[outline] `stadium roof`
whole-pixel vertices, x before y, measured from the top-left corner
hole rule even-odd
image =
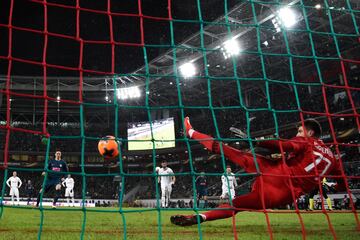
[[[138,85],[143,88],[143,98],[125,103],[134,106],[145,105],[145,82],[149,82],[148,96],[150,106],[179,106],[179,89],[183,105],[209,106],[209,94],[211,94],[214,106],[242,106],[238,96],[242,94],[246,105],[258,105],[261,99],[266,99],[266,88],[268,87],[273,98],[279,97],[285,92],[293,92],[292,78],[299,83],[318,82],[317,70],[314,64],[309,37],[313,38],[314,46],[321,71],[327,83],[338,82],[339,63],[335,45],[328,14],[330,10],[332,17],[333,30],[338,34],[336,38],[343,58],[356,59],[360,56],[358,38],[353,20],[358,21],[358,15],[353,16],[344,10],[344,3],[340,1],[328,1],[330,9],[316,9],[312,1],[303,1],[304,5],[314,6],[305,9],[307,18],[304,17],[304,11],[300,6],[300,0],[288,1],[297,15],[297,23],[293,30],[277,31],[273,21],[281,6],[271,3],[259,2],[252,5],[250,2],[229,1],[227,21],[224,15],[216,18],[219,13],[224,11],[223,1],[209,1],[202,7],[212,11],[204,11],[204,21],[202,32],[197,17],[187,18],[184,8],[190,7],[190,1],[182,1],[183,6],[174,5],[175,19],[173,23],[175,47],[170,46],[169,23],[153,29],[160,35],[148,34],[150,44],[146,47],[149,53],[149,64],[127,72],[118,71],[116,76],[85,73],[83,89],[85,102],[106,103],[105,98],[108,94],[112,100],[115,79],[118,87]],[[49,70],[47,81],[47,93],[51,98],[48,114],[56,117],[60,112],[62,118],[73,116],[77,119],[79,112],[78,106],[56,101],[57,95],[62,100],[78,101],[79,76],[69,77],[67,72]],[[38,69],[40,73],[35,77],[21,76],[23,66],[25,75],[30,65],[14,64],[15,69],[12,78],[11,89],[16,92],[39,95],[43,94],[43,79],[41,75],[42,68]],[[40,99],[13,96],[12,113],[31,120],[34,110],[41,117],[44,102]],[[240,56],[224,59],[221,45],[231,37],[238,40],[241,48]],[[96,61],[100,70],[102,64],[109,67],[111,58],[99,49],[94,48],[85,59],[91,59],[87,67],[92,69]],[[198,70],[196,78],[185,79],[174,73],[182,63],[193,61]],[[141,51],[131,48],[134,52],[129,55],[129,49],[115,61],[136,66],[144,56]],[[64,61],[75,56],[62,51],[60,47],[55,45],[50,51]],[[132,109],[132,114],[140,117],[129,117],[134,120],[148,117],[145,111]],[[101,120],[104,113],[97,108],[88,108],[89,112]],[[360,1],[350,0],[353,9],[359,9]],[[289,50],[292,55],[294,77],[290,71]],[[234,71],[241,80],[241,87],[234,78]],[[0,84],[4,85],[6,72],[2,71],[4,76],[0,80]],[[311,35],[306,26],[306,18],[310,27]],[[163,15],[167,13],[159,11],[153,14]],[[264,82],[264,69],[267,77],[268,82]],[[255,11],[257,20],[252,17]],[[294,109],[298,108],[293,100]],[[340,34],[349,34],[346,38]],[[57,58],[53,54],[49,59]],[[6,110],[2,104],[1,111]],[[152,7],[148,5],[147,12]],[[257,23],[260,28],[254,28]],[[109,108],[103,108],[107,113]],[[193,14],[197,12],[189,9]],[[191,35],[184,39],[187,34]],[[206,57],[206,68],[204,63]],[[164,48],[159,48],[159,44]],[[100,52],[103,56],[99,57]]]

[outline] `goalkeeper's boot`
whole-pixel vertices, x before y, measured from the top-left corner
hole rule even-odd
[[[172,224],[178,225],[181,226],[189,226],[194,225],[198,223],[197,220],[197,215],[173,215],[175,216],[171,216],[170,220]],[[202,216],[200,215],[199,214],[200,223],[204,222],[204,220]]]
[[[193,128],[190,122],[189,117],[185,117],[184,122],[184,124],[186,136],[189,136],[190,138],[192,137]],[[192,131],[190,131],[191,129]]]

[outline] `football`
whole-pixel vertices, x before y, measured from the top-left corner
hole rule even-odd
[[[118,150],[119,145],[114,136],[107,136],[103,138],[98,142],[98,150],[101,156],[102,156],[106,159],[112,159],[117,157],[119,153],[119,148]]]

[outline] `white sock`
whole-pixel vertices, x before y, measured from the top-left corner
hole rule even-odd
[[[70,200],[71,199],[67,198],[67,205],[70,206]]]
[[[165,196],[161,198],[161,207],[165,207]]]
[[[74,198],[72,198],[72,204],[74,207],[75,200],[74,202]]]

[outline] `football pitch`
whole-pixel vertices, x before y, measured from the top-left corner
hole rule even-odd
[[[82,239],[124,239],[126,234],[127,239],[159,239],[158,211],[141,208],[126,208],[124,215],[126,223],[126,232],[124,232],[124,224],[122,216],[113,208],[94,208],[86,211],[85,231]],[[84,222],[84,212],[78,208],[60,208],[55,210],[47,208],[44,212],[44,220],[42,230],[41,239],[53,239],[57,240],[74,239],[80,239],[82,226]],[[39,209],[5,207],[3,216],[0,220],[0,239],[7,239],[22,240],[37,239],[40,223],[40,213]],[[243,212],[236,215],[236,231],[238,239],[270,239],[264,213]],[[293,213],[270,213],[269,217],[274,239],[302,239],[301,228],[297,215]],[[200,237],[197,225],[190,227],[180,227],[171,224],[169,220],[171,215],[176,214],[190,213],[190,211],[166,210],[161,212],[161,239],[199,239]],[[325,215],[319,212],[311,213],[301,212],[306,232],[306,239],[333,239]],[[336,234],[337,239],[360,239],[360,231],[356,229],[355,219],[353,213],[332,213],[328,214]],[[234,239],[234,234],[232,226],[232,219],[205,222],[201,226],[202,239]]]

